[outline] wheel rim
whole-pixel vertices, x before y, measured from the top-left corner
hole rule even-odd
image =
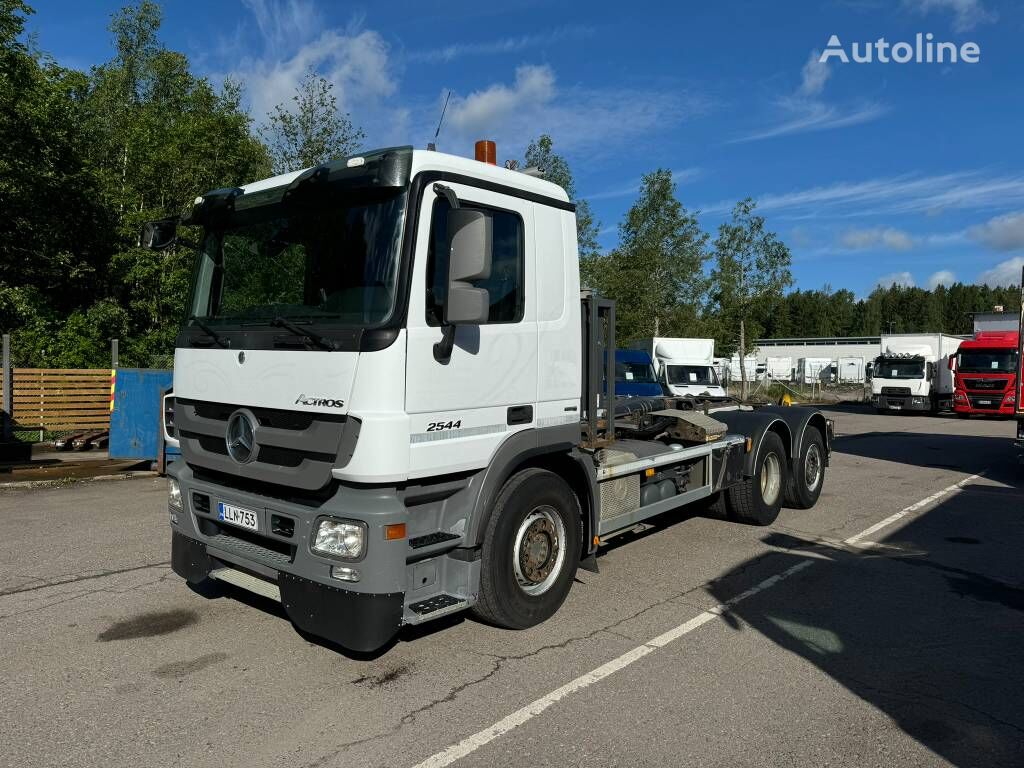
[[[822,479],[822,465],[820,449],[816,443],[812,443],[808,448],[804,460],[804,480],[807,490],[812,492],[816,490]]]
[[[539,506],[529,513],[519,527],[513,546],[513,560],[516,579],[520,588],[529,595],[541,595],[553,585],[561,571],[565,555],[565,528],[561,518],[551,506]]]
[[[774,453],[768,453],[763,462],[760,481],[762,501],[768,506],[774,505],[778,497],[781,485],[781,465],[778,456]]]

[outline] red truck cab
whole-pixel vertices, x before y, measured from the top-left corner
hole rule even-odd
[[[955,369],[954,411],[965,416],[976,414],[1012,416],[1017,412],[1017,388],[1016,383],[1018,363],[1019,331],[979,331],[973,339],[962,342],[951,366]]]

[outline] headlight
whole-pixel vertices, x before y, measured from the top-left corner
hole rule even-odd
[[[363,524],[325,519],[320,521],[315,536],[312,549],[316,552],[330,556],[351,559],[358,559],[363,555],[366,541],[366,528]]]
[[[182,503],[180,486],[177,480],[173,478],[169,478],[169,505],[181,509],[182,507]]]

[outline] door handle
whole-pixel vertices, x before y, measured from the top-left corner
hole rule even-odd
[[[533,419],[533,405],[523,405],[521,406],[512,406],[507,409],[507,425],[519,425],[532,423]]]

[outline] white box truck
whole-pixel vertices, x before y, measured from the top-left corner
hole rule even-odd
[[[863,357],[855,356],[845,356],[839,358],[837,362],[837,381],[841,384],[856,384],[865,382],[865,362]]]
[[[770,356],[765,359],[764,367],[765,365],[764,375],[771,380],[787,382],[791,381],[793,374],[793,361],[792,357],[786,356]]]
[[[653,361],[659,381],[666,386],[672,395],[706,398],[725,398],[726,394],[714,365],[714,339],[655,337],[641,340],[633,344],[633,348],[649,352]]]
[[[578,568],[596,570],[596,552],[604,541],[650,517],[717,496],[732,520],[769,524],[783,505],[813,507],[824,483],[832,424],[815,408],[721,406],[705,415],[689,397],[614,397],[615,303],[580,289],[574,204],[557,184],[483,161],[402,146],[353,156],[248,185],[203,193],[183,216],[148,223],[140,243],[147,248],[189,247],[175,234],[181,222],[199,230],[189,309],[176,341],[171,429],[182,456],[168,466],[171,567],[201,589],[224,582],[277,601],[298,629],[363,653],[386,646],[400,629],[469,609],[499,627],[526,628],[548,619],[566,599]]]
[[[950,357],[955,355],[964,337],[933,333],[923,334],[900,334],[882,335],[879,354],[872,366],[872,402],[878,412],[918,411],[935,412],[951,409],[954,389],[954,375],[949,366]]]
[[[831,379],[831,367],[834,361],[830,358],[818,357],[798,358],[796,369],[796,381],[805,384],[811,384],[828,383]],[[824,381],[822,380],[823,372],[825,376]]]

